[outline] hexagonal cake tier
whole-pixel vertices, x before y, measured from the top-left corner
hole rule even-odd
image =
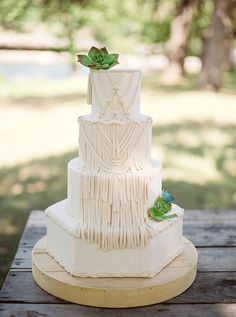
[[[78,237],[77,233],[78,221],[66,212],[66,199],[51,206],[46,210],[47,220],[47,252],[51,255],[71,274],[75,276],[94,277],[153,277],[182,252],[183,246],[182,236],[183,220],[183,209],[173,204],[172,212],[178,215],[178,217],[161,222],[156,222],[148,219],[149,224],[156,233],[154,238],[150,238],[145,246],[139,246],[135,248],[130,248],[114,250],[105,250],[99,247],[95,244],[91,244],[85,239]]]

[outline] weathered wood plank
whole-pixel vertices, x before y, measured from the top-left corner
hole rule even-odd
[[[205,273],[198,273],[196,280],[188,290],[182,294],[167,302],[172,303],[236,303],[236,272],[219,272],[215,273],[209,272]],[[33,280],[31,272],[14,272],[10,271],[1,291],[0,298],[0,302],[7,302],[38,303],[62,303],[65,302],[47,293],[39,288]]]
[[[219,246],[236,246],[236,232],[234,224],[232,221],[225,221],[225,218],[228,219],[233,217],[236,213],[232,211],[226,212],[194,211],[187,211],[186,214],[192,214],[198,221],[186,220],[184,226],[184,235],[188,238],[198,247],[200,246],[204,247]],[[31,250],[34,245],[42,236],[46,234],[45,223],[45,216],[43,211],[33,211],[30,216],[26,227],[20,242],[18,251],[12,265],[13,269],[21,268],[30,269],[31,267]],[[215,250],[199,250],[199,269],[204,271],[207,266],[210,271],[210,264],[214,261],[214,257],[218,261],[214,263],[213,271],[219,271],[226,270],[232,271],[236,269],[232,258],[235,256],[235,250],[231,248],[228,250],[217,249]],[[209,219],[202,221],[200,216],[197,215],[204,213],[204,217],[209,216],[209,213],[213,213],[216,217],[214,221],[209,221]],[[207,259],[202,260],[201,254],[210,256],[207,264]],[[227,213],[227,218],[225,214],[225,213]]]
[[[219,211],[211,210],[185,210],[185,213],[184,218],[187,220],[203,220],[212,221],[210,220],[218,221],[218,220],[222,221],[227,220],[227,221],[236,220],[236,210],[223,210]],[[28,223],[35,223],[39,224],[39,222],[45,223],[44,212],[45,211],[40,210],[36,210],[31,212]]]
[[[200,247],[209,246],[213,247],[236,246],[236,232],[234,224],[230,223],[231,222],[225,223],[212,223],[188,222],[184,227],[184,235],[193,242],[196,246]]]
[[[1,317],[63,317],[67,316],[72,317],[111,317],[109,316],[118,317],[148,317],[152,316],[165,317],[200,317],[236,317],[236,304],[193,304],[172,305],[161,304],[138,308],[126,309],[103,309],[70,304],[40,304],[42,305],[34,304],[0,304],[0,311]]]
[[[19,247],[30,248],[32,249],[35,244],[40,238],[46,234],[46,227],[44,226],[39,226],[33,225],[31,226],[27,226],[24,231],[19,244]]]
[[[198,248],[198,271],[202,272],[219,271],[217,272],[232,271],[236,271],[236,248],[234,247],[222,248],[224,247],[218,248],[211,248],[205,247],[207,248]],[[11,267],[11,270],[15,270],[19,269],[26,270],[31,270],[31,255],[32,249],[27,247],[19,247],[14,260]]]
[[[231,221],[236,220],[236,211],[234,210],[223,210],[219,211],[211,210],[185,210],[184,218],[187,222],[187,220],[192,220],[197,221],[195,220],[214,221]]]
[[[199,248],[197,249],[198,253],[198,271],[201,272],[226,272],[235,271],[236,273],[236,248],[234,247],[230,247],[228,248]]]
[[[196,247],[203,246],[212,247],[236,246],[236,227],[234,222],[230,221],[220,222],[222,221],[214,222],[207,222],[198,220],[200,221],[185,221],[184,226],[184,235],[190,240],[191,240]],[[21,247],[27,247],[32,248],[35,244],[42,236],[46,234],[46,230],[45,226],[39,226],[35,225],[28,225],[25,229],[19,245]]]
[[[184,223],[184,234],[195,246],[200,247],[206,246],[213,247],[236,246],[236,228],[235,223],[230,221],[220,222],[213,222],[193,221],[189,221]]]
[[[31,256],[32,250],[32,248],[31,248],[20,246],[18,249],[14,259],[11,266],[11,270],[19,270],[17,269],[26,270],[31,270],[32,264]]]

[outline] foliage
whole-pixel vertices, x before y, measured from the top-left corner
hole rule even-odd
[[[210,23],[210,21],[213,9],[213,3],[214,2],[201,0],[197,2],[197,9],[194,13],[194,15],[191,23],[189,29],[189,36],[187,48],[187,52],[185,52],[189,55],[201,56],[202,52],[202,50],[204,34],[207,28]]]
[[[49,0],[19,0],[16,2],[13,0],[1,0],[0,5],[0,24],[5,28],[21,30],[26,22],[35,23],[45,23],[50,26],[50,32],[55,31],[56,35],[67,38],[68,42],[67,50],[74,55],[78,49],[77,38],[78,31],[82,28],[88,27],[92,36],[100,42],[108,46],[124,51],[132,51],[137,43],[156,44],[164,44],[168,40],[170,33],[170,27],[176,13],[176,6],[180,0],[167,1],[163,0],[149,0],[145,1],[137,0],[130,1],[120,0],[110,0],[108,5],[102,0]],[[201,55],[202,39],[205,30],[209,23],[213,6],[210,1],[199,0],[189,30],[188,53],[195,55]]]
[[[50,32],[55,34],[57,36],[62,37],[67,39],[66,50],[71,53],[72,59],[72,64],[76,63],[74,57],[77,51],[76,42],[76,37],[79,29],[80,29],[90,22],[90,16],[89,12],[93,7],[90,0],[49,0],[51,1],[43,0],[19,0],[16,2],[13,0],[2,0],[0,3],[0,23],[5,29],[24,30],[25,24],[30,23],[33,27],[40,23],[46,24],[50,28]]]

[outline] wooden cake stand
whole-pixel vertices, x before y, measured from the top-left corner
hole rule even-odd
[[[67,272],[46,251],[46,237],[44,237],[36,243],[32,252],[32,272],[34,279],[39,286],[47,292],[62,299],[75,303],[91,306],[117,308],[134,307],[143,306],[163,302],[177,296],[186,290],[193,282],[196,276],[197,262],[197,252],[193,244],[184,237],[184,252],[168,265],[158,274],[152,278],[82,278],[72,276]]]

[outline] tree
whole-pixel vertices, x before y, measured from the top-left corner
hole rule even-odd
[[[71,66],[74,73],[76,69],[76,61],[75,56],[77,51],[76,42],[76,37],[79,30],[89,23],[87,11],[94,7],[91,0],[18,0],[17,3],[13,0],[2,0],[0,3],[0,23],[5,29],[24,30],[24,24],[28,21],[35,23],[45,23],[50,27],[57,24],[56,36],[65,37],[67,43],[62,49],[54,49],[58,51],[65,50],[71,54]]]
[[[214,10],[212,16],[211,22],[208,29],[204,39],[204,43],[202,59],[202,71],[200,77],[200,87],[204,89],[217,90],[222,86],[222,79],[224,70],[228,70],[227,69],[229,65],[230,51],[233,35],[233,18],[235,17],[236,5],[236,0],[214,0]]]
[[[177,83],[184,73],[184,61],[186,54],[187,42],[189,34],[189,25],[192,19],[193,14],[198,0],[182,0],[177,6],[176,11],[176,15],[171,25],[170,37],[167,43],[167,52],[169,59],[169,66],[161,78],[167,83],[171,83],[172,84]]]

